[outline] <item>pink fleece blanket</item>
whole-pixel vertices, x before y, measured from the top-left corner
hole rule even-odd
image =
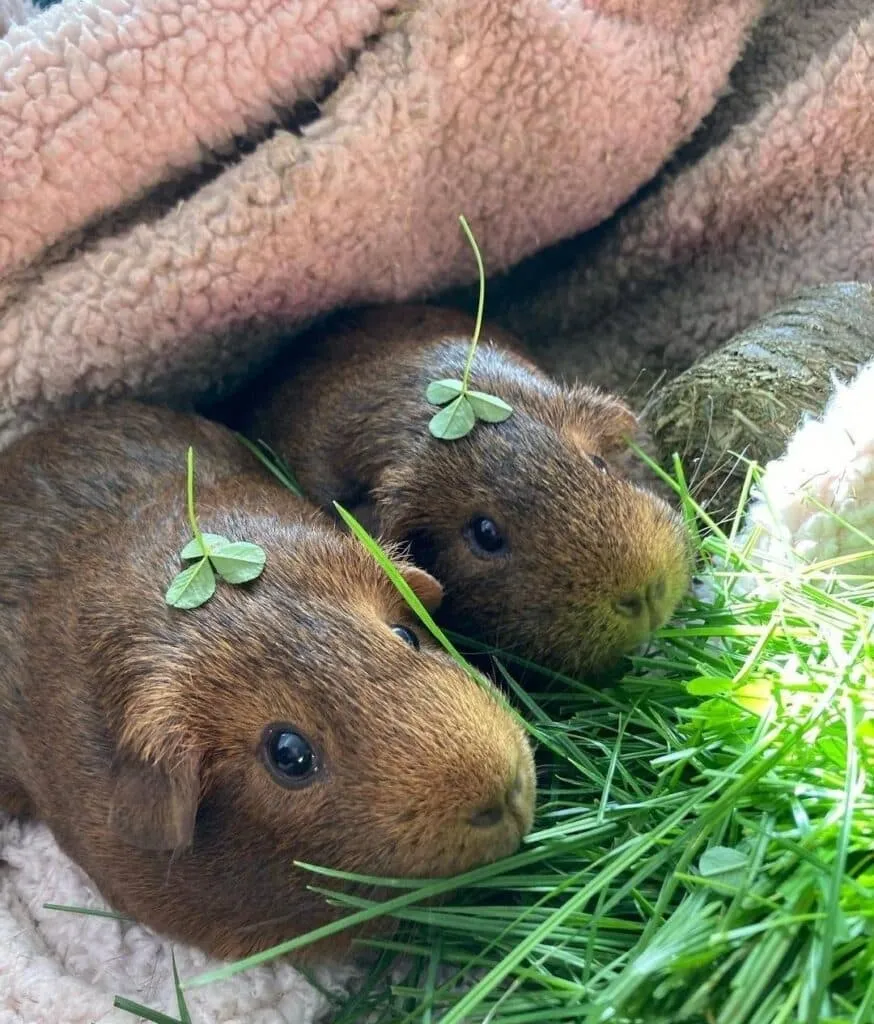
[[[424,296],[473,277],[476,270],[456,217],[467,215],[492,272],[602,221],[650,177],[714,106],[763,0],[281,0],[67,0],[43,12],[27,11],[24,0],[0,0],[0,229],[0,445],[48,410],[107,393],[130,392],[178,401],[231,384],[268,349],[278,325],[288,329],[339,305]],[[281,112],[326,91],[305,124],[276,128]]]
[[[676,152],[657,178],[614,218],[553,254],[545,254],[507,282],[505,303],[492,287],[490,308],[506,325],[539,342],[541,361],[554,371],[583,376],[607,387],[634,387],[639,396],[665,373],[675,374],[805,288],[836,281],[874,281],[874,6],[870,0],[768,0],[714,110],[703,120],[691,141]]]

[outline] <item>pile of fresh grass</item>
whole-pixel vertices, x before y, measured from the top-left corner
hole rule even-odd
[[[337,1010],[336,1022],[532,1024],[549,1021],[733,1024],[860,1024],[874,1020],[874,800],[865,786],[874,751],[874,579],[845,575],[838,584],[825,563],[772,586],[770,597],[744,596],[748,564],[734,537],[709,523],[698,539],[709,597],[692,597],[617,685],[602,690],[545,672],[539,693],[513,684],[511,661],[498,661],[539,747],[539,763],[546,768],[535,829],[517,855],[456,879],[429,884],[392,882],[397,894],[386,904],[341,895],[334,872],[314,872],[313,883],[349,909],[349,922],[388,912],[404,924],[395,941],[376,944],[380,958],[363,991]],[[691,519],[702,518],[686,493],[682,495]],[[245,966],[240,963],[211,975],[214,980]],[[306,945],[307,936],[283,948]]]
[[[513,662],[497,661],[539,747],[538,762],[544,768],[536,827],[516,856],[454,879],[431,883],[391,882],[393,897],[380,905],[342,894],[334,872],[314,871],[312,884],[349,910],[345,921],[201,978],[183,980],[183,989],[212,982],[368,917],[389,913],[403,923],[394,941],[375,944],[379,960],[362,991],[336,1010],[336,1024],[424,1024],[565,1022],[745,1024],[860,1024],[874,1020],[874,800],[865,786],[874,751],[874,578],[830,580],[826,564],[774,585],[770,598],[747,596],[737,584],[747,564],[733,537],[710,524],[698,539],[709,597],[691,598],[618,684],[602,689],[544,672],[542,688],[523,690],[512,681]],[[691,520],[702,515],[683,494]]]

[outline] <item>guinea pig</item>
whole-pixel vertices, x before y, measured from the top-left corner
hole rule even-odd
[[[633,413],[616,398],[585,386],[565,387],[549,378],[523,355],[514,337],[486,330],[472,363],[471,386],[510,403],[513,415],[501,423],[477,423],[466,437],[448,442],[431,436],[428,423],[437,410],[425,399],[430,381],[462,377],[474,326],[469,317],[455,311],[422,305],[371,309],[348,316],[334,332],[317,333],[257,381],[236,421],[242,431],[267,443],[288,463],[305,493],[326,509],[334,499],[346,504],[387,539],[406,544],[412,561],[438,578],[445,587],[440,623],[472,638],[558,669],[578,671],[604,669],[667,621],[690,582],[690,550],[681,520],[665,501],[624,477],[627,440],[637,427]]]
[[[41,819],[114,907],[159,932],[224,958],[247,955],[331,921],[338,912],[308,888],[317,877],[293,865],[296,860],[376,876],[445,877],[514,852],[532,824],[535,788],[532,754],[524,729],[491,689],[478,685],[420,630],[402,597],[367,550],[313,507],[279,486],[226,428],[195,417],[129,402],[78,413],[34,431],[0,454],[0,809]],[[187,446],[195,447],[197,507],[201,530],[259,544],[267,554],[263,573],[247,585],[219,583],[212,599],[184,612],[165,603],[167,586],[181,567],[178,553],[191,535],[185,507]],[[430,575],[399,559],[399,571],[427,607],[436,608],[442,589]],[[316,954],[339,955],[349,943],[343,932],[334,947],[322,943]]]

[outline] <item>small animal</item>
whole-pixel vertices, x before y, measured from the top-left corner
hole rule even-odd
[[[0,455],[0,809],[46,821],[64,850],[86,871],[113,906],[157,931],[222,957],[247,955],[326,923],[338,912],[307,888],[319,879],[294,864],[299,861],[375,876],[446,876],[512,853],[531,826],[535,792],[532,752],[523,729],[494,692],[479,686],[422,632],[398,592],[366,549],[317,510],[279,486],[229,431],[200,418],[132,403],[80,412],[34,431]],[[221,585],[200,608],[183,612],[165,603],[166,587],[180,569],[179,551],[191,535],[185,507],[187,446],[196,453],[196,498],[201,530],[261,545],[267,556],[262,575],[247,585]],[[428,573],[399,560],[398,569],[426,606],[436,608],[442,589]],[[349,940],[344,932],[335,947],[320,943],[321,955],[337,955]]]
[[[507,334],[486,329],[472,364],[471,387],[505,400],[514,411],[503,423],[477,423],[466,437],[449,442],[430,435],[428,422],[437,410],[425,397],[430,381],[462,378],[474,325],[470,318],[456,311],[425,306],[378,307],[349,315],[334,332],[312,334],[310,343],[272,367],[257,384],[236,422],[244,432],[269,444],[290,466],[306,494],[327,510],[338,499],[386,538],[406,545],[411,560],[444,583],[441,624],[490,645],[523,655],[549,667],[582,671],[606,668],[667,620],[690,582],[690,552],[681,520],[665,501],[622,476],[629,437],[637,427],[634,414],[616,398],[584,386],[566,387],[549,378],[522,354],[519,343]]]

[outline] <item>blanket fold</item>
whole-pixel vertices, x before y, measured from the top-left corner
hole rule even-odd
[[[276,119],[276,107],[287,107],[330,75],[378,29],[381,16],[394,0],[330,4],[290,3],[279,0],[236,0],[214,4],[169,3],[164,0],[88,0],[70,9],[60,4],[7,34],[0,57],[0,168],[0,276],[29,262],[63,234],[124,203],[167,176],[198,163],[208,152]]]
[[[874,17],[868,0],[771,0],[732,76],[730,89],[688,145],[679,151],[657,180],[609,223],[565,246],[558,265],[553,253],[534,258],[520,285],[510,282],[503,309],[492,309],[506,325],[526,336],[538,336],[541,356],[551,369],[643,395],[664,373],[674,375],[804,288],[831,282],[874,279],[874,194],[870,184],[874,151]]]
[[[316,120],[297,134],[280,130],[164,216],[100,232],[59,261],[34,267],[26,283],[8,292],[0,313],[0,444],[49,411],[91,396],[124,391],[178,401],[220,384],[228,386],[267,350],[279,324],[288,329],[341,304],[420,297],[475,276],[475,266],[456,217],[468,217],[491,270],[502,269],[547,244],[601,222],[650,177],[712,107],[761,7],[760,0],[600,0],[591,3],[526,0],[507,6],[491,0],[426,0],[402,5],[346,72]],[[181,130],[165,130],[148,160],[132,153],[128,125],[94,136],[87,153],[95,168],[109,166],[106,196],[86,198],[40,229],[53,238],[79,227],[89,208],[93,214],[132,167],[131,196],[165,165],[191,158],[200,120]],[[52,53],[78,20],[78,6],[63,4],[7,35],[4,80],[14,128],[15,77],[24,73],[35,39]],[[165,90],[183,102],[178,118],[188,123],[187,78],[168,86],[168,73],[143,78],[137,105],[162,107]],[[124,76],[140,60],[140,43],[126,44],[120,18],[111,76]],[[179,46],[193,45],[178,0],[162,0],[164,34],[179,32]],[[34,238],[6,215],[0,221],[6,251],[27,252]],[[99,91],[109,85],[96,62],[80,91],[87,109],[101,109]],[[286,48],[312,47],[311,19],[301,18],[282,38]],[[222,52],[209,62],[209,73],[234,85],[238,71]],[[47,180],[29,194],[35,208],[46,195],[46,218],[53,218],[55,186]],[[91,0],[103,26],[112,26],[116,0]],[[336,0],[314,0],[303,8],[331,12],[362,6]],[[225,0],[195,6],[217,15]],[[49,93],[34,106],[53,116]],[[243,112],[235,107],[226,124],[236,126]]]

